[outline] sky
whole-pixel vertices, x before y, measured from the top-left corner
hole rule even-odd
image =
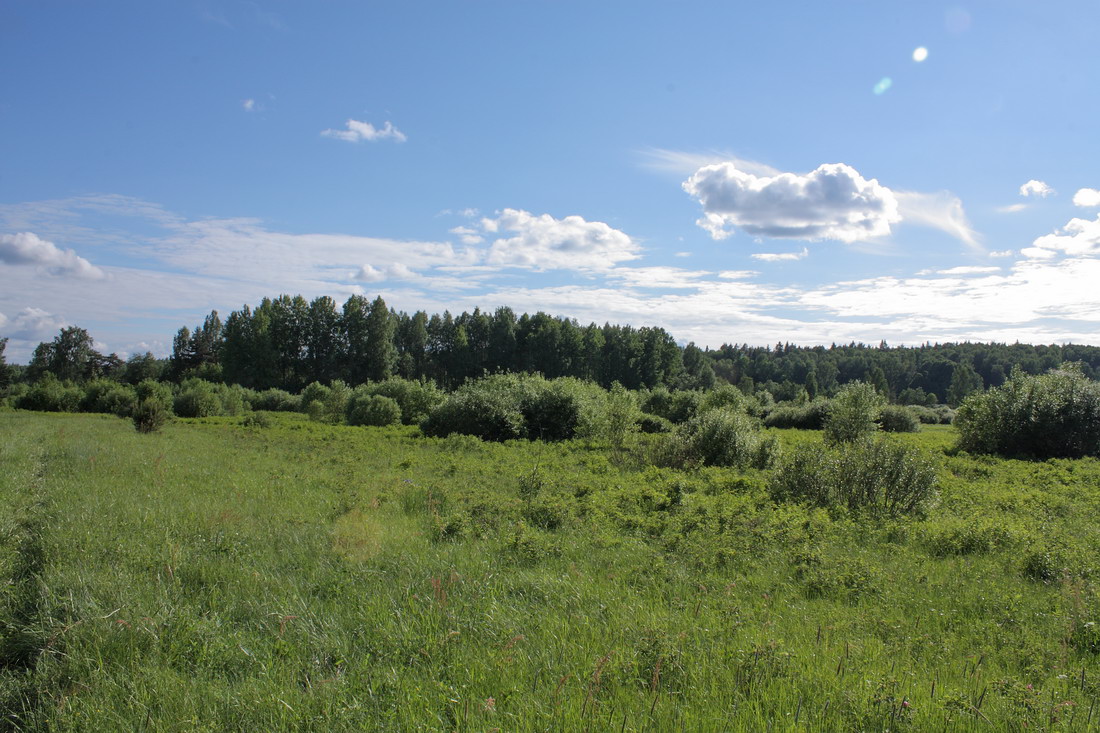
[[[1100,344],[1100,3],[1090,0],[936,2],[932,0],[721,2],[621,0],[272,1],[214,0],[114,1],[4,0],[0,12],[0,336],[8,336],[7,361],[20,363],[65,325],[85,327],[103,352],[168,354],[177,329],[284,293],[344,300],[357,293],[404,311],[538,310],[587,322],[663,326],[681,343],[914,344],[968,341]]]

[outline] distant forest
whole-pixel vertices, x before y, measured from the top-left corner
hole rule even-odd
[[[131,382],[152,376],[173,381],[196,377],[257,389],[278,388],[297,393],[310,383],[340,379],[352,386],[393,376],[432,381],[449,390],[471,378],[498,372],[538,372],[547,377],[576,377],[608,387],[617,382],[628,388],[708,389],[720,383],[732,383],[747,393],[769,392],[777,401],[832,395],[843,384],[857,380],[869,382],[892,401],[903,404],[957,404],[970,392],[1002,384],[1015,367],[1034,375],[1069,361],[1080,362],[1089,379],[1100,375],[1100,346],[960,343],[901,347],[856,343],[801,347],[783,342],[764,347],[731,342],[713,350],[679,345],[664,328],[588,323],[542,313],[516,315],[512,309],[435,314],[397,312],[380,298],[351,297],[341,306],[327,295],[310,301],[300,296],[283,295],[234,311],[223,321],[215,310],[193,329],[184,325],[175,335],[171,357],[162,361],[151,354],[135,355],[128,361],[95,353],[84,329],[67,328],[52,342],[40,343],[29,366],[12,374],[30,382],[47,372],[70,379],[110,376]]]

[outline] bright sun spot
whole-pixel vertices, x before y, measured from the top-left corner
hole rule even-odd
[[[912,57],[915,62],[923,62],[928,56],[928,51],[926,47],[921,46],[916,48],[912,53]]]

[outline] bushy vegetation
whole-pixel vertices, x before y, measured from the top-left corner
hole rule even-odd
[[[1017,372],[1002,386],[983,393],[971,394],[959,409],[956,416],[960,448],[974,453],[993,453],[1014,457],[1034,458],[1100,456],[1100,384],[1086,378],[1078,365],[1066,365],[1043,375],[1032,376]]]
[[[886,405],[886,401],[872,385],[856,381],[845,385],[830,402],[823,426],[825,441],[832,443],[851,443],[869,438],[878,428],[878,421],[882,410]]]
[[[350,400],[347,410],[347,421],[348,425],[373,426],[383,426],[395,424],[402,420],[402,409],[395,400],[389,397],[375,394],[356,394]]]
[[[879,414],[878,423],[880,429],[885,432],[917,432],[920,428],[920,421],[916,413],[909,408],[896,405],[885,405]]]
[[[772,436],[765,436],[761,431],[759,421],[743,412],[727,407],[721,407],[701,413],[680,428],[669,439],[660,462],[673,466],[698,465],[764,469],[771,465],[778,455],[778,441]]]
[[[823,397],[814,400],[800,404],[780,404],[770,411],[764,419],[764,423],[767,427],[782,428],[794,428],[806,430],[823,430],[829,411],[829,401]]]
[[[937,477],[934,465],[917,451],[902,444],[882,438],[876,440],[828,444],[805,444],[798,447],[779,467],[769,482],[770,495],[777,501],[804,501],[823,508],[842,508],[850,512],[878,517],[892,517],[923,514],[936,498]]]

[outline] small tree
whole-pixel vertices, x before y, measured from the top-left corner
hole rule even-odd
[[[832,400],[824,424],[824,434],[826,442],[834,444],[854,442],[870,438],[878,428],[877,421],[887,400],[869,384],[857,381],[845,385]]]
[[[138,432],[147,434],[159,431],[168,419],[169,411],[164,402],[155,397],[150,397],[139,402],[133,412],[132,419],[135,428]]]

